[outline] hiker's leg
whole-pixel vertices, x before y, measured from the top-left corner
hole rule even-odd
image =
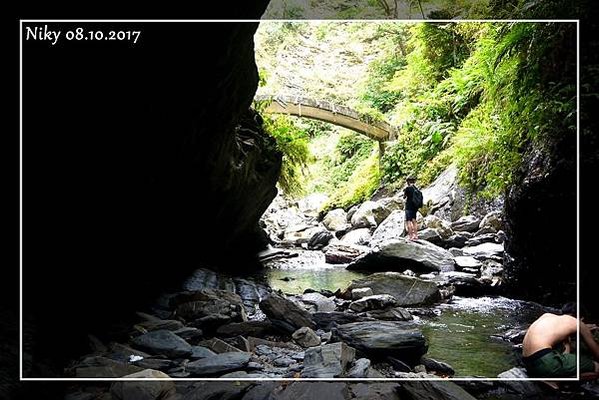
[[[418,227],[417,220],[415,219],[412,221],[413,225],[414,239],[418,239]]]

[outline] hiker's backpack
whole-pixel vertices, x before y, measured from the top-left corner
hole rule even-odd
[[[422,193],[419,189],[414,186],[413,198],[412,198],[414,205],[417,208],[415,209],[420,209],[423,205],[423,197]]]

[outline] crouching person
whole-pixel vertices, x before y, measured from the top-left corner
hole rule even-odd
[[[580,378],[586,380],[597,379],[599,375],[599,344],[594,340],[591,330],[597,327],[580,322],[580,336],[585,346],[581,346],[579,363],[576,354],[571,348],[570,339],[572,335],[576,335],[577,329],[576,309],[574,305],[570,304],[563,307],[563,316],[550,313],[545,313],[529,327],[523,341],[523,361],[529,376],[535,378],[558,378],[577,377],[577,365],[580,364]]]

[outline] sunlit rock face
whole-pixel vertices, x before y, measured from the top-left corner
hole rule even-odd
[[[254,59],[253,36],[258,23],[179,23],[169,26],[147,23],[138,26],[142,31],[139,46],[92,46],[74,43],[53,52],[46,49],[25,53],[24,107],[27,111],[26,156],[30,163],[24,172],[24,312],[30,338],[24,347],[28,353],[25,375],[48,375],[43,359],[59,364],[84,344],[86,331],[107,331],[110,323],[138,309],[160,292],[178,284],[195,268],[208,264],[236,271],[248,271],[252,268],[250,259],[265,243],[258,227],[259,219],[277,193],[275,187],[282,160],[273,140],[263,132],[261,118],[249,109],[259,81]],[[264,0],[253,5],[253,18],[259,18],[266,5]]]

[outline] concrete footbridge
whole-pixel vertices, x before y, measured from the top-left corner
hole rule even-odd
[[[286,114],[291,115],[319,120],[340,126],[357,132],[363,134],[380,143],[396,139],[398,130],[393,126],[384,121],[376,120],[372,117],[368,115],[360,113],[352,109],[326,101],[322,101],[299,96],[276,96],[260,95],[255,97],[255,102],[268,102],[267,106],[263,109],[263,112],[270,113]]]

